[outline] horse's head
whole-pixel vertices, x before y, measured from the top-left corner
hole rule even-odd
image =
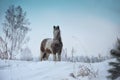
[[[60,34],[60,30],[59,26],[53,26],[53,31],[54,39],[58,39],[62,36]]]

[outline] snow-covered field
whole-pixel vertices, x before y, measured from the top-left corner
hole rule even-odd
[[[108,74],[107,70],[109,69],[108,61],[109,62],[112,60],[103,61],[105,62],[95,63],[85,63],[75,62],[77,63],[69,62],[62,62],[46,61],[39,62],[27,61],[23,61],[7,60],[0,60],[0,80],[107,80],[106,77]],[[90,76],[79,76],[75,78],[71,76],[73,75],[71,74],[75,74],[72,76],[77,76],[78,72],[79,71],[81,67],[79,66],[85,66],[89,68],[90,70],[91,68],[94,74],[94,71],[96,76],[88,75]]]

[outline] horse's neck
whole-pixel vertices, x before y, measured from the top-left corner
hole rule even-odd
[[[61,37],[60,35],[59,37],[52,38],[54,39],[52,40],[56,40],[60,42],[61,43],[62,42]]]

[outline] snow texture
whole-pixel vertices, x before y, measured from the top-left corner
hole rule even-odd
[[[9,60],[0,60],[0,80],[107,80],[106,75],[107,77],[108,73],[107,70],[111,67],[108,64],[111,60],[104,61],[105,62],[93,63],[85,63],[75,62],[77,63],[70,62],[66,62],[60,61],[62,62],[47,61],[37,62],[29,61],[25,61]],[[75,78],[71,76],[71,73],[75,74],[77,73],[79,68],[81,65],[86,66],[90,69],[93,69],[94,71],[98,71],[97,75],[96,77],[92,77],[90,78],[87,76],[82,76]],[[113,61],[113,58],[112,60]]]

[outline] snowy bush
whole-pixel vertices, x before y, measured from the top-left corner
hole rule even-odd
[[[8,59],[8,55],[5,51],[3,54],[0,50],[0,59]]]
[[[68,54],[61,54],[61,61],[72,62],[79,62],[92,63],[101,62],[112,58],[114,57],[108,56],[103,56],[99,57],[98,55],[97,57],[91,56],[93,57],[85,56],[72,56],[74,57],[70,56],[72,57],[68,56],[66,55]],[[53,60],[53,55],[50,55],[51,57],[50,56],[48,60],[51,61]]]
[[[79,79],[81,77],[88,77],[89,80],[90,80],[97,77],[98,75],[98,70],[94,70],[91,66],[90,64],[90,66],[80,65],[77,70],[76,72],[70,74],[71,77]]]
[[[85,56],[81,56],[67,57],[68,58],[67,59],[63,59],[64,58],[66,58],[66,57],[62,56],[62,60],[63,61],[76,62],[80,62],[91,63],[100,62],[113,58],[110,56],[96,56],[98,57],[91,56],[93,57]]]
[[[80,64],[79,69],[77,73],[78,78],[80,76],[85,77],[83,76],[88,76],[89,78],[96,77],[97,77],[98,73],[98,69],[96,72],[91,66],[89,67],[82,65],[81,65]]]
[[[30,49],[28,47],[26,48],[21,50],[21,60],[25,60],[29,61],[33,60],[32,54]]]
[[[114,58],[108,55],[109,56],[103,56],[100,54],[97,55],[99,56],[77,56],[73,55],[77,52],[76,51],[73,47],[71,51],[71,56],[66,55],[69,54],[67,52],[67,48],[66,48],[62,50],[61,59],[63,61],[76,62],[81,62],[90,63],[101,62],[112,58]]]

